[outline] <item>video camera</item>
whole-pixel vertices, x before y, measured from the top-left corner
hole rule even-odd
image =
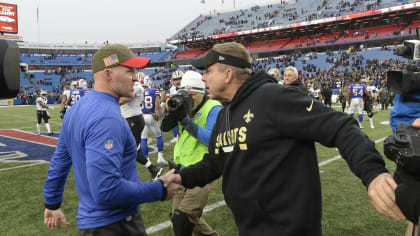
[[[388,87],[392,92],[403,94],[411,94],[420,91],[420,73],[416,65],[408,65],[404,70],[392,71],[388,71],[387,75]],[[394,54],[412,60],[416,61],[420,61],[420,27],[416,28],[416,32],[417,40],[405,40],[403,45],[394,50]]]
[[[177,120],[181,120],[186,116],[187,116],[191,115],[193,107],[194,107],[194,102],[191,96],[184,90],[178,90],[177,93],[170,98],[167,103],[168,107],[168,110],[169,114],[173,115],[179,119]]]
[[[385,139],[384,144],[384,152],[387,157],[394,162],[408,174],[412,175],[420,180],[420,129],[414,128],[410,124],[400,123],[395,133]]]
[[[176,164],[174,160],[172,159],[168,160],[168,162],[169,170],[174,169],[175,169],[175,173],[179,173],[180,169],[181,171],[181,166],[180,164]]]

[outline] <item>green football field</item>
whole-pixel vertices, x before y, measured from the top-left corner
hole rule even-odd
[[[335,148],[327,148],[317,144],[317,150],[321,173],[323,201],[323,229],[324,235],[331,236],[352,235],[375,236],[404,235],[406,221],[396,222],[380,215],[369,202],[366,188],[357,177],[352,174],[344,160],[336,157],[340,154]],[[43,186],[48,168],[48,163],[32,163],[26,162],[8,163],[2,162],[2,146],[0,142],[0,235],[79,235],[76,220],[78,199],[72,173],[69,176],[66,186],[62,208],[71,226],[55,229],[48,229],[43,224],[44,200],[42,194]],[[207,210],[203,217],[221,235],[237,235],[238,233],[230,211],[223,201],[223,195],[221,191],[221,178],[210,195]],[[150,235],[172,235],[168,215],[171,209],[171,201],[144,204],[140,207],[145,225]],[[22,106],[20,107],[0,107],[0,129],[16,129],[24,131],[35,132],[36,128],[36,108],[32,106]],[[374,118],[375,129],[370,129],[366,115],[363,131],[375,142],[378,150],[383,154],[383,139],[392,133],[388,121],[389,111],[379,111]],[[169,143],[173,133],[164,133],[165,144],[165,159],[171,159],[174,143]],[[61,127],[61,120],[57,109],[51,111],[52,118],[50,122],[53,130],[58,133]],[[150,181],[150,174],[143,166],[139,165],[138,170],[143,181]],[[395,164],[386,159],[387,167],[392,173],[395,168]],[[152,162],[156,163],[157,153],[150,154]],[[41,132],[46,132],[45,125],[41,124]],[[155,145],[156,141],[152,140],[151,146]],[[42,152],[42,150],[35,150],[32,152]]]

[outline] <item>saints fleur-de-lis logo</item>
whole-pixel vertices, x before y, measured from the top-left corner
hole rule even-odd
[[[250,112],[250,108],[247,113],[243,116],[244,119],[247,124],[251,122],[254,116],[254,114]]]

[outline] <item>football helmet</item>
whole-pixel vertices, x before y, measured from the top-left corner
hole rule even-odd
[[[171,79],[173,80],[174,79],[181,79],[184,74],[185,73],[180,70],[176,70],[176,71],[172,73]]]
[[[278,69],[276,68],[271,68],[270,70],[269,68],[268,74],[275,78],[277,80],[281,79],[280,78],[280,73]]]
[[[41,90],[40,93],[41,96],[46,95],[47,95],[47,91],[43,90]]]
[[[72,89],[76,88],[77,84],[77,81],[73,81],[72,83],[71,81],[70,88]]]
[[[152,81],[150,77],[146,75],[146,77],[145,75],[141,81],[143,86],[146,87],[151,88],[152,86]]]
[[[82,89],[87,89],[88,87],[87,81],[83,79],[79,79],[77,82],[77,88]]]
[[[142,80],[142,77],[143,79],[145,75],[144,72],[138,72],[136,75],[136,76],[139,82],[140,81]]]

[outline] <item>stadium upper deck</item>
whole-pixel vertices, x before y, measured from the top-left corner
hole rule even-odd
[[[370,14],[378,14],[400,10],[392,7],[418,2],[415,0],[368,0],[351,0],[347,1],[341,0],[298,0],[294,1],[283,1],[279,4],[269,4],[265,6],[255,6],[248,9],[243,9],[221,13],[215,12],[210,15],[200,15],[168,40],[172,43],[176,43],[203,38],[216,38],[225,37],[232,34],[239,35],[244,35],[257,32],[272,31],[279,29],[296,27],[305,25],[318,24],[324,21],[331,22],[344,19],[348,19],[349,15],[362,12]],[[378,9],[385,9],[382,11],[374,11]],[[407,9],[407,5],[405,7],[401,9]],[[355,17],[363,16],[359,14]],[[418,8],[417,5],[412,8]]]

